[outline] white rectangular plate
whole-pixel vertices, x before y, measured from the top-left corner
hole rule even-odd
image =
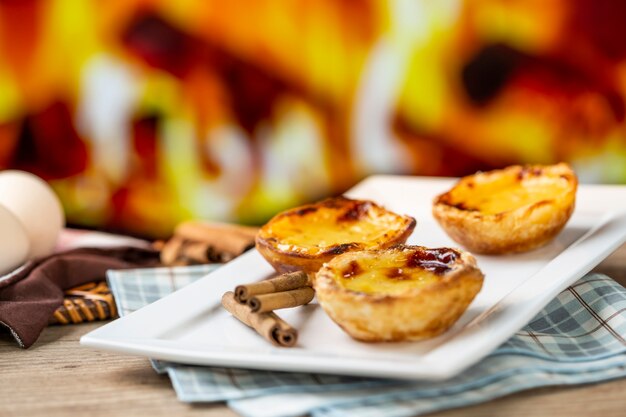
[[[237,285],[267,278],[273,270],[256,251],[252,250],[196,282],[154,303],[83,336],[81,341],[83,345],[181,363],[287,371],[296,371],[410,379],[443,379],[455,375],[487,355],[523,326],[563,289],[584,275],[626,240],[626,186],[583,186],[579,187],[575,212],[566,227],[555,240],[546,247],[524,254],[505,256],[477,256],[478,264],[486,276],[482,290],[459,321],[446,334],[427,341],[407,343],[369,344],[355,341],[334,324],[316,303],[304,307],[279,311],[280,315],[299,330],[299,340],[296,348],[276,348],[225,312],[220,305],[221,295]],[[449,188],[455,180],[414,177],[376,176],[365,180],[347,193],[349,197],[370,199],[394,211],[415,216],[418,224],[408,243],[434,247],[457,246],[443,231],[431,216],[431,204],[433,197]]]

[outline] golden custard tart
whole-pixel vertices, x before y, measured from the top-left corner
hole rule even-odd
[[[317,272],[324,263],[345,252],[387,248],[406,241],[415,228],[416,222],[414,218],[397,214],[367,200],[355,200],[344,197],[338,197],[291,209],[277,215],[260,229],[255,239],[256,247],[263,257],[280,273],[302,270],[310,274]]]
[[[487,254],[500,254],[522,252],[534,249],[547,243],[559,233],[569,219],[574,209],[578,181],[574,172],[567,164],[562,163],[549,166],[513,166],[500,170],[479,173],[463,178],[449,191],[436,197],[433,204],[433,216],[451,238],[473,252]]]
[[[434,337],[446,331],[457,321],[482,287],[484,277],[472,255],[466,252],[449,248],[429,248],[418,246],[399,245],[387,249],[345,253],[335,257],[318,271],[313,282],[318,301],[329,317],[356,340],[372,342],[412,341]]]

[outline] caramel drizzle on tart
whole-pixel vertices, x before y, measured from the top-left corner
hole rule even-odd
[[[453,263],[460,257],[460,253],[453,249],[449,248],[435,248],[433,249],[415,250],[409,257],[407,261],[407,267],[415,268],[416,267],[424,269],[436,273],[434,274],[442,275],[450,270]]]

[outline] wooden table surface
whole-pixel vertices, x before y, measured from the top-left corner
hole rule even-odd
[[[235,416],[236,414],[223,405],[189,405],[177,401],[168,377],[156,375],[146,358],[133,357],[93,350],[79,346],[79,337],[102,324],[85,324],[48,327],[34,346],[27,350],[21,350],[5,332],[0,337],[0,416],[64,416],[75,414],[86,416],[132,416],[136,415],[165,416]],[[626,412],[626,379],[586,386],[537,389],[516,394],[483,404],[434,414],[438,416],[507,416],[514,417],[567,415],[571,417],[578,416],[600,415],[604,417],[623,416]],[[594,269],[612,277],[626,286],[626,244]]]

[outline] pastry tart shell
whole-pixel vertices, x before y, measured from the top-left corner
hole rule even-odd
[[[484,276],[477,266],[475,258],[469,253],[448,248],[430,249],[418,246],[399,245],[393,248],[375,251],[353,252],[338,256],[323,267],[315,276],[314,285],[318,302],[335,323],[356,340],[370,342],[392,342],[422,340],[434,337],[448,330],[465,311],[482,287]],[[341,285],[340,278],[345,268],[350,262],[368,259],[375,263],[377,259],[409,255],[434,250],[452,251],[458,255],[438,276],[435,281],[395,294],[377,293],[354,291]]]
[[[280,274],[301,270],[313,275],[327,262],[336,256],[348,252],[372,249],[383,249],[405,242],[414,230],[416,223],[414,218],[397,214],[367,200],[355,200],[343,197],[336,197],[319,202],[291,209],[277,215],[261,228],[256,237],[255,244],[258,251]]]
[[[550,166],[512,166],[504,169],[481,173],[462,178],[451,190],[438,196],[434,201],[432,211],[434,217],[452,239],[474,253],[487,254],[502,254],[524,252],[540,247],[548,243],[562,230],[574,211],[577,186],[578,182],[575,174],[568,165],[564,163]],[[513,206],[509,209],[495,212],[486,212],[473,208],[471,203],[466,201],[492,188],[494,183],[503,190],[507,187],[544,187],[540,198],[518,207]],[[532,198],[533,190],[526,192]],[[498,203],[506,205],[506,201]],[[554,193],[549,192],[552,188]]]

